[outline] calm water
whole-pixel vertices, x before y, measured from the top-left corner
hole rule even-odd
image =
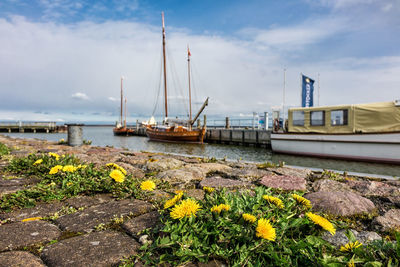
[[[260,148],[215,144],[180,144],[156,142],[148,141],[147,137],[139,137],[135,136],[129,137],[122,137],[114,136],[112,132],[112,127],[83,127],[83,138],[87,140],[91,140],[93,145],[100,146],[112,146],[122,148],[126,148],[133,151],[142,151],[170,153],[203,157],[214,157],[220,159],[225,157],[229,160],[240,160],[252,162],[260,162],[271,161],[277,163],[282,160],[288,165],[312,168],[372,174],[400,177],[400,166],[383,164],[355,162],[338,160],[318,159],[317,158],[293,156],[280,154],[274,154],[270,149]],[[7,133],[8,136],[23,138],[34,138],[57,141],[62,138],[67,139],[67,133],[55,133],[51,134],[41,133]]]

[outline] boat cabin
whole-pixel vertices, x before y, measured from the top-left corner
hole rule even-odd
[[[288,112],[288,133],[308,133],[331,134],[373,133],[381,133],[400,132],[400,101],[394,101],[392,102],[387,102],[364,104],[345,105],[320,107],[300,108],[290,108]]]

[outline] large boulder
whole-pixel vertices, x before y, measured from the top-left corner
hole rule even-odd
[[[196,172],[183,168],[184,169],[180,169],[170,170],[164,171],[157,174],[156,178],[159,179],[164,182],[168,182],[172,187],[184,189],[182,188],[194,188],[196,182],[201,181],[204,177],[204,176]]]
[[[348,180],[346,182],[349,187],[358,192],[364,196],[371,197],[387,197],[400,196],[400,186],[396,186],[389,183],[387,183],[376,181],[354,180]]]
[[[330,192],[326,191],[318,191],[320,192],[310,193],[305,195],[304,197],[310,200],[314,209],[320,211],[334,215],[339,216],[350,216],[368,213],[370,213],[376,210],[374,203],[368,199],[361,196],[357,194],[350,192],[342,192],[334,191]]]
[[[312,171],[308,169],[302,168],[284,167],[280,167],[275,169],[271,168],[270,169],[270,170],[278,174],[287,176],[291,176],[300,177],[306,179],[312,174]]]
[[[126,231],[132,236],[138,238],[140,232],[146,229],[151,228],[155,226],[160,222],[159,219],[160,215],[159,215],[158,211],[152,211],[154,212],[147,213],[133,218],[126,221],[122,226],[122,228]]]
[[[232,167],[229,166],[224,164],[218,163],[203,163],[199,164],[193,165],[202,169],[206,172],[207,175],[219,174],[223,176],[230,176],[232,172]]]
[[[382,216],[380,216],[375,219],[375,223],[378,224],[383,231],[389,231],[391,230],[400,231],[400,209],[391,209]]]
[[[12,250],[29,246],[40,243],[44,243],[56,239],[61,235],[61,231],[54,225],[44,221],[36,220],[38,221],[21,222],[2,225],[0,227],[0,251]]]
[[[8,252],[0,253],[0,266],[4,266],[21,267],[27,266],[32,267],[47,267],[43,263],[41,259],[28,252],[24,251],[10,251]]]
[[[335,246],[339,247],[344,245],[350,242],[350,241],[346,235],[346,230],[341,229],[341,230],[336,231],[335,235],[333,236],[328,232],[324,232],[322,236],[322,238]],[[363,231],[359,232],[355,230],[351,229],[350,231],[351,231],[356,239],[357,240],[364,245],[376,240],[381,240],[382,238],[380,235],[375,232],[367,231]]]
[[[306,181],[304,177],[296,176],[278,175],[272,174],[274,175],[266,175],[258,182],[262,185],[273,188],[291,191],[292,190],[305,191],[306,189]]]
[[[154,172],[158,172],[175,169],[181,168],[184,164],[184,162],[173,158],[155,158],[147,162],[146,166],[148,171]]]
[[[249,182],[238,180],[229,179],[223,178],[219,176],[214,176],[212,177],[203,179],[200,183],[200,188],[207,187],[211,187],[219,189],[225,188],[228,189],[234,189],[249,188],[253,187],[253,184]]]
[[[119,232],[106,231],[102,232],[96,232],[63,240],[57,243],[48,246],[44,248],[41,256],[46,265],[50,267],[74,266],[78,267],[82,266],[94,266],[98,267],[105,266],[117,266],[124,257],[128,257],[138,252],[139,244],[127,235]]]
[[[50,203],[42,204],[36,206],[32,208],[26,208],[14,211],[14,212],[0,214],[0,219],[3,220],[7,220],[12,222],[16,222],[21,221],[28,218],[37,217],[47,217],[52,215],[62,209],[63,205],[61,202],[59,202],[55,201]]]
[[[313,183],[312,187],[314,191],[352,191],[352,190],[347,184],[340,182],[328,179],[320,179],[322,180],[317,180],[317,181]]]

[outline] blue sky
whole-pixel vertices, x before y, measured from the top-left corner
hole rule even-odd
[[[209,115],[232,116],[268,111],[283,106],[297,106],[300,102],[300,72],[304,73],[315,79],[320,75],[320,105],[327,105],[390,101],[400,98],[400,0],[310,0],[276,1],[249,0],[189,1],[167,0],[163,1],[137,0],[103,1],[73,0],[1,0],[0,5],[0,99],[8,99],[0,108],[0,120],[24,119],[69,121],[74,120],[115,120],[118,109],[120,76],[125,76],[124,86],[128,100],[129,120],[152,115],[159,79],[161,39],[161,11],[165,11],[169,62],[174,65],[176,71],[171,71],[170,102],[172,113],[183,114],[185,109],[174,108],[187,100],[181,93],[186,91],[186,46],[190,43],[197,104],[202,102],[206,96],[210,97]],[[286,92],[283,100],[283,72],[286,68]],[[316,92],[314,102],[318,104]]]

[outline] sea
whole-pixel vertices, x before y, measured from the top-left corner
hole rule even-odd
[[[213,144],[184,144],[168,143],[149,141],[147,137],[135,136],[124,137],[122,136],[114,136],[112,131],[113,127],[109,126],[83,126],[83,139],[92,142],[92,145],[99,146],[108,146],[128,149],[132,151],[158,152],[188,156],[192,156],[208,158],[225,159],[231,161],[253,162],[257,163],[272,162],[278,164],[283,161],[287,165],[299,168],[306,168],[318,171],[329,170],[333,171],[372,177],[380,177],[392,179],[400,179],[400,166],[398,165],[371,163],[339,160],[315,158],[311,157],[286,155],[273,153],[270,149],[259,147],[252,147],[235,145]],[[56,141],[63,139],[67,140],[67,133],[2,133],[2,134],[18,138],[33,138],[45,140]]]

